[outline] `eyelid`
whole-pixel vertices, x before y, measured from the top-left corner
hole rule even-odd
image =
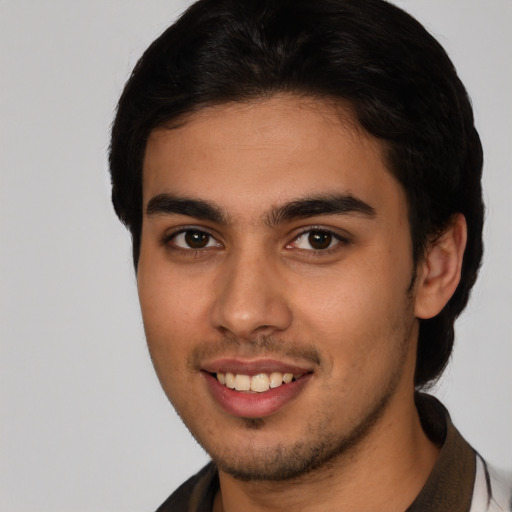
[[[321,254],[328,254],[350,243],[350,236],[347,234],[342,234],[339,229],[318,225],[302,227],[285,246],[285,249],[297,250],[304,253]],[[161,244],[174,251],[180,251],[184,253],[197,253],[225,245],[219,239],[219,235],[212,233],[211,229],[203,226],[193,225],[181,225],[166,231],[161,238]],[[331,235],[338,243],[324,249],[300,249],[293,246],[299,239],[312,232],[319,232]],[[216,245],[202,248],[184,247],[177,245],[171,243],[176,237],[189,231],[196,231],[205,234],[216,242]]]
[[[222,244],[216,235],[212,234],[211,230],[202,226],[192,225],[186,225],[184,226],[180,226],[166,231],[162,237],[161,242],[162,245],[167,246],[173,250],[177,251],[190,252],[196,252],[201,251],[206,249],[210,249],[213,247],[196,248],[188,247],[190,248],[183,247],[176,245],[171,245],[172,240],[181,234],[183,234],[190,231],[194,231],[206,234],[208,236],[217,242],[217,246],[221,246]]]
[[[350,243],[350,239],[348,235],[342,235],[339,231],[329,227],[319,226],[309,226],[301,229],[286,246],[286,248],[295,249],[290,246],[306,235],[313,232],[319,232],[329,234],[339,242],[334,245],[324,249],[296,249],[302,251],[312,253],[328,253],[334,251],[339,248],[340,245],[346,245]]]

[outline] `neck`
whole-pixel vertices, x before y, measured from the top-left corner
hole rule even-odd
[[[388,405],[385,412],[366,437],[349,451],[342,454],[324,466],[292,481],[260,481],[242,482],[223,472],[219,473],[220,489],[215,502],[214,512],[235,512],[241,510],[245,512],[277,512],[293,510],[303,512],[346,510],[394,512],[403,511],[412,503],[423,487],[436,461],[439,450],[423,432],[414,402],[413,390],[404,393],[399,391]]]

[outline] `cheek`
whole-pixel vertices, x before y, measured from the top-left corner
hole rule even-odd
[[[170,276],[158,276],[153,267],[151,272],[145,272],[144,266],[139,267],[138,284],[139,297],[143,319],[146,340],[154,368],[163,389],[173,404],[180,403],[180,398],[188,394],[189,379],[187,369],[188,348],[191,342],[190,335],[197,333],[191,314],[194,310],[179,292],[179,283],[173,282]],[[190,400],[181,405],[182,410]]]
[[[357,266],[352,266],[349,271],[344,267],[332,272],[327,276],[303,281],[295,290],[295,317],[299,323],[300,332],[307,336],[312,343],[323,349],[332,362],[330,370],[343,376],[348,380],[366,374],[369,367],[376,371],[390,365],[403,344],[407,333],[407,326],[412,320],[412,313],[407,294],[410,277],[408,272],[403,272],[409,262],[404,262],[402,266],[381,265],[378,260],[371,262],[362,262]]]
[[[295,288],[292,300],[300,311],[296,318],[306,317],[310,323],[341,336],[349,330],[353,336],[355,331],[363,333],[380,325],[386,325],[397,309],[402,308],[406,297],[407,281],[402,275],[399,280],[389,269],[379,269],[375,264],[354,269],[336,269],[323,276],[317,276],[312,279],[303,279]]]
[[[140,303],[146,331],[158,337],[169,335],[170,338],[173,333],[181,331],[190,332],[191,325],[197,330],[199,326],[197,319],[203,309],[203,304],[206,293],[204,282],[199,279],[191,279],[184,271],[172,267],[161,257],[149,255],[146,258],[142,252],[137,277],[137,283]]]
[[[191,341],[191,336],[201,337],[202,333],[198,332],[200,324],[198,317],[200,309],[199,301],[187,292],[191,289],[179,274],[174,275],[155,259],[141,257],[137,278],[138,291],[147,343],[157,373],[163,384],[168,380],[167,375],[185,371],[186,353]]]

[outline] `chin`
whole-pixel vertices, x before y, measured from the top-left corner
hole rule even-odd
[[[273,444],[262,439],[256,444],[253,437],[265,429],[266,421],[262,419],[241,419],[241,423],[247,428],[245,434],[247,441],[244,446],[224,446],[209,450],[207,446],[203,446],[219,469],[237,479],[243,481],[281,481],[298,479],[313,472],[329,470],[338,461],[356,448],[370,433],[384,413],[388,400],[384,399],[354,428],[344,434],[332,428],[332,419],[329,415],[314,425],[308,425],[298,441],[286,442],[286,438]]]

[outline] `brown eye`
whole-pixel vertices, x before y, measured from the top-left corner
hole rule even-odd
[[[308,236],[308,241],[312,248],[316,250],[322,250],[327,248],[331,246],[333,240],[333,236],[331,233],[322,231],[311,231]]]
[[[208,244],[210,240],[210,235],[204,232],[200,231],[186,231],[184,234],[184,240],[188,247],[194,249],[198,249],[205,248]]]
[[[319,229],[312,229],[305,231],[300,235],[290,244],[286,247],[296,249],[303,251],[310,251],[320,253],[332,249],[340,248],[348,243],[346,239],[329,230]]]
[[[221,244],[209,233],[198,229],[187,229],[166,237],[165,244],[172,248],[178,248],[181,250],[187,250],[191,252],[198,251],[203,249],[220,248]]]

